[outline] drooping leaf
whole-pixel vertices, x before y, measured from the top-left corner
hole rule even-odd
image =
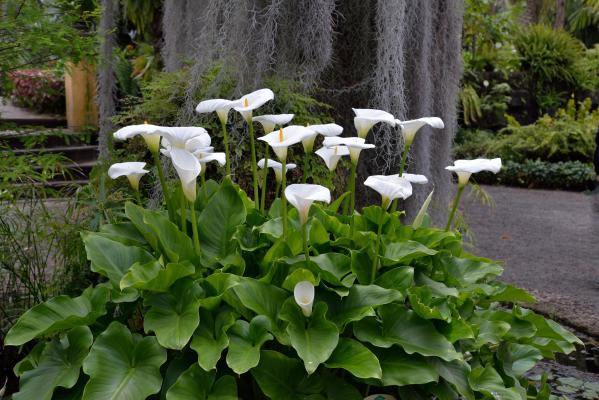
[[[235,315],[233,311],[227,307],[224,307],[217,312],[215,316],[210,312],[204,309],[200,309],[201,323],[193,337],[191,347],[198,355],[198,363],[205,371],[209,371],[215,368],[223,350],[229,346],[229,339],[226,332],[235,322]]]
[[[106,303],[108,299],[109,291],[106,287],[87,288],[80,297],[72,298],[65,296],[58,296],[34,307],[24,313],[6,335],[4,345],[16,346],[21,345],[37,337],[44,335],[49,335],[59,331],[69,329],[77,326],[90,325],[99,317],[106,313]]]
[[[474,400],[474,395],[470,386],[468,379],[470,372],[470,365],[464,361],[456,360],[448,362],[435,357],[429,357],[427,360],[435,369],[441,377],[454,386],[459,393],[467,400]]]
[[[144,223],[143,218],[144,213],[145,209],[142,207],[131,202],[127,202],[125,205],[125,213],[128,218],[138,231],[156,252],[159,250],[158,243],[158,239],[156,235],[151,228]]]
[[[164,292],[168,291],[171,285],[178,280],[191,275],[195,273],[195,267],[188,261],[180,263],[169,263],[163,268],[156,260],[146,264],[141,264],[137,263],[133,265],[120,281],[120,288],[123,289],[130,287],[155,292]]]
[[[181,262],[185,261],[196,262],[197,258],[194,249],[192,239],[182,231],[164,215],[158,212],[143,209],[143,221],[146,226],[150,228],[157,238],[162,253],[172,262]]]
[[[503,268],[498,265],[481,261],[475,259],[461,258],[448,256],[442,258],[442,263],[447,273],[448,282],[454,285],[466,286],[488,277],[495,277],[499,275],[503,272]]]
[[[502,362],[504,366],[504,370],[509,370],[515,378],[522,376],[536,365],[543,357],[541,351],[531,345],[527,345],[515,343],[503,343],[500,347],[497,353],[498,357]]]
[[[388,348],[395,344],[400,345],[407,354],[418,353],[425,356],[437,356],[449,362],[463,357],[444,336],[439,333],[431,322],[420,317],[414,312],[401,305],[395,304],[389,304],[380,307],[378,311],[382,323],[377,322],[372,316],[354,324],[354,334],[359,340],[368,342],[378,347]]]
[[[142,248],[132,246],[128,246],[122,243],[108,239],[98,234],[90,232],[82,233],[83,241],[85,245],[88,260],[91,261],[91,267],[92,271],[96,272],[110,279],[113,284],[118,287],[123,276],[133,264],[138,263],[145,264],[155,260],[153,256]]]
[[[341,368],[348,371],[358,378],[375,378],[380,379],[382,375],[381,367],[377,358],[370,350],[359,342],[353,339],[341,337],[337,346],[325,364],[329,368]]]
[[[100,226],[100,232],[107,235],[109,239],[121,242],[127,245],[142,247],[149,244],[132,222],[121,222],[119,223],[111,224],[107,224]]]
[[[173,285],[168,293],[149,294],[145,299],[144,304],[150,307],[144,318],[144,328],[146,332],[154,332],[159,343],[166,348],[179,350],[186,346],[199,323],[199,312],[200,302],[203,296],[203,291],[197,282],[190,280],[180,280]]]
[[[72,328],[62,339],[55,339],[46,345],[40,356],[39,362],[36,368],[25,372],[20,378],[20,391],[12,396],[13,400],[50,400],[56,387],[72,388],[78,382],[81,366],[93,342],[93,337],[90,329],[86,326]]]
[[[144,399],[160,390],[162,379],[160,372],[160,367],[166,360],[166,350],[159,345],[154,336],[144,337],[138,334],[133,334],[123,325],[117,322],[112,322],[106,330],[98,336],[83,364],[83,370],[90,378],[85,388],[82,400],[89,400],[104,399],[109,400]]]
[[[327,305],[323,302],[318,302],[314,305],[312,314],[308,319],[307,323],[299,307],[295,303],[293,299],[289,299],[282,307],[280,315],[281,319],[288,322],[286,330],[289,336],[292,347],[297,351],[298,355],[303,361],[307,372],[311,374],[316,370],[319,365],[328,359],[338,344],[339,336],[339,332],[336,325],[326,319]]]
[[[222,185],[220,190],[213,195],[199,217],[198,226],[202,252],[209,257],[219,259],[225,257],[231,248],[232,239],[238,225],[242,224],[246,218],[246,209],[240,196],[238,191],[230,184]]]
[[[469,377],[470,384],[473,390],[480,392],[495,399],[498,396],[505,400],[521,400],[522,397],[516,388],[511,387],[509,388],[505,386],[505,384],[496,370],[490,365],[484,367],[477,367],[472,370]]]
[[[414,267],[403,266],[394,268],[382,274],[376,278],[374,284],[387,289],[397,290],[401,292],[405,295],[414,282]]]
[[[167,393],[166,400],[238,400],[236,380],[232,377],[226,375],[220,378],[215,383],[215,371],[207,372],[201,369],[198,364],[194,364],[182,373]]]
[[[20,377],[26,372],[34,369],[38,366],[41,355],[47,343],[46,341],[39,341],[23,359],[16,364],[13,368],[13,372],[15,376]]]
[[[265,342],[273,339],[273,336],[268,333],[268,329],[270,325],[269,320],[264,316],[259,315],[253,318],[249,323],[240,319],[228,330],[227,334],[229,338],[229,347],[226,360],[229,367],[237,374],[242,374],[259,364],[260,352],[261,347]]]
[[[407,354],[400,348],[395,345],[388,349],[379,349],[377,352],[382,370],[382,382],[384,386],[394,386],[419,385],[431,382],[437,382],[439,377],[437,371],[427,362],[426,358],[418,354]]]
[[[249,309],[260,315],[265,315],[271,319],[271,321],[275,321],[279,312],[280,307],[289,296],[288,292],[273,285],[252,279],[248,278],[243,280],[240,284],[233,287],[233,290],[243,305]]]
[[[382,265],[387,266],[398,264],[409,264],[412,260],[428,256],[436,255],[437,251],[427,247],[418,242],[407,240],[409,241],[397,242],[393,242],[386,245],[385,248],[382,259]]]

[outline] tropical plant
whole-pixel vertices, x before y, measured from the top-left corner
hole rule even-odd
[[[381,206],[367,206],[359,213],[351,207],[346,216],[338,213],[346,195],[333,200],[328,189],[318,185],[293,184],[285,187],[285,170],[282,174],[283,196],[264,210],[226,176],[221,183],[203,178],[199,190],[194,182],[202,167],[192,160],[195,146],[211,144],[201,128],[146,127],[145,133],[135,126],[138,135],[161,134],[164,153],[170,158],[180,178],[179,191],[168,193],[167,210],[143,208],[143,204],[125,203],[123,220],[102,225],[98,232],[82,232],[88,260],[102,282],[88,288],[78,297],[58,296],[28,310],[7,333],[5,345],[18,346],[37,340],[30,353],[14,368],[22,383],[14,400],[59,398],[106,399],[262,399],[357,399],[381,393],[406,399],[429,398],[478,398],[527,399],[527,392],[539,400],[547,398],[543,390],[536,395],[522,375],[544,357],[553,357],[556,352],[570,353],[580,341],[562,326],[523,307],[520,303],[535,301],[527,292],[494,279],[503,271],[497,263],[464,250],[459,232],[434,228],[425,214],[431,195],[410,226],[401,221],[404,212],[386,211],[393,200],[411,195],[411,182],[396,175],[370,177],[366,184],[381,194]],[[274,131],[283,145],[267,141],[284,164],[288,159],[287,147],[314,133],[307,127]],[[485,169],[497,171],[499,160],[458,161],[453,169],[460,175],[460,189],[467,183],[466,175]],[[435,118],[424,121],[395,121],[409,134],[425,124],[439,125]],[[354,163],[367,143],[345,139]],[[332,149],[341,144],[328,136]],[[286,210],[286,200],[295,208]]]

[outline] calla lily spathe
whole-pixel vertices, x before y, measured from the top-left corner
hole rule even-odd
[[[159,151],[160,143],[160,139],[164,131],[169,128],[145,123],[143,124],[131,125],[121,128],[114,133],[114,138],[118,140],[126,140],[138,135],[142,136],[147,146],[152,153],[156,153]]]
[[[433,128],[440,129],[444,129],[444,123],[440,118],[436,117],[426,117],[417,119],[404,121],[396,120],[396,124],[400,126],[404,141],[406,145],[411,145],[414,139],[417,132],[423,127],[428,125]]]
[[[312,313],[313,304],[315,296],[315,290],[314,286],[311,282],[307,281],[300,281],[295,285],[294,290],[294,298],[297,305],[301,308],[302,312],[306,317],[310,317]]]
[[[196,178],[200,175],[202,167],[198,159],[190,152],[177,148],[173,148],[170,152],[172,162],[181,182],[183,192],[188,201],[194,202],[196,198]]]
[[[461,187],[465,186],[469,181],[471,174],[483,171],[489,171],[494,173],[498,173],[502,166],[501,158],[489,159],[484,159],[467,160],[456,160],[453,166],[447,166],[446,170],[455,172],[458,176],[458,186]]]
[[[384,122],[392,126],[395,126],[396,121],[394,116],[388,112],[376,109],[354,109],[353,110],[355,114],[354,123],[358,136],[365,139],[367,137],[368,133],[375,124],[382,122]]]
[[[271,132],[270,134],[263,136],[257,139],[269,144],[282,163],[287,161],[287,151],[289,146],[296,144],[302,141],[307,135],[311,135],[312,131],[308,128],[296,125],[293,125],[283,128],[278,131]]]
[[[143,162],[125,162],[123,163],[116,163],[111,165],[108,170],[108,174],[111,179],[116,179],[119,177],[126,176],[128,179],[132,188],[137,191],[139,190],[139,182],[141,177],[150,171],[144,169],[147,163]]]
[[[275,173],[277,183],[281,183],[282,179],[282,169],[283,165],[279,162],[274,160],[269,159],[267,164],[268,168],[272,168]],[[287,163],[286,166],[286,172],[297,167],[297,165],[293,163]],[[260,159],[257,164],[260,169],[264,169],[265,163],[265,159]]]
[[[226,124],[228,119],[228,114],[231,109],[237,106],[241,105],[241,100],[214,99],[213,99],[201,101],[198,105],[195,110],[199,113],[207,113],[216,112],[222,124]]]
[[[168,156],[168,152],[173,148],[176,148],[188,151],[192,153],[198,149],[202,148],[209,147],[211,143],[211,138],[205,129],[201,127],[169,127],[164,129],[162,146],[168,151],[162,153]]]
[[[205,164],[215,161],[222,167],[226,164],[226,154],[222,152],[213,152],[214,148],[210,146],[211,147],[206,147],[198,149],[192,154],[197,158],[201,165],[201,170],[200,174],[203,175],[205,172]]]
[[[310,125],[306,127],[314,132],[310,135],[307,135],[302,141],[303,146],[305,153],[312,153],[313,149],[314,142],[318,134],[328,137],[339,136],[343,132],[343,128],[339,125],[332,123],[327,124],[322,124]]]
[[[354,164],[357,164],[361,151],[365,149],[370,149],[375,148],[375,144],[369,144],[365,143],[365,139],[357,137],[326,137],[323,142],[323,146],[328,147],[333,147],[343,145],[347,147],[349,151],[350,158]]]
[[[349,155],[349,150],[347,146],[340,145],[342,146],[323,147],[316,151],[315,153],[322,158],[326,165],[328,169],[332,172],[336,169],[338,163],[341,157]]]
[[[267,134],[271,133],[275,128],[276,126],[280,126],[288,124],[293,118],[295,114],[270,114],[268,115],[262,115],[253,117],[251,121],[258,122],[262,125],[264,133]]]
[[[427,184],[429,179],[425,176],[420,174],[415,174],[403,173],[401,177],[409,181],[410,183],[415,184]]]
[[[313,202],[316,201],[324,202],[328,204],[331,200],[330,190],[324,186],[312,184],[293,184],[286,187],[284,194],[287,200],[298,210],[300,223],[303,225],[307,222],[310,208]]]
[[[382,205],[386,210],[394,199],[406,199],[412,195],[412,185],[407,179],[401,178],[397,175],[374,175],[368,177],[364,183],[364,185],[373,189],[381,195],[382,199]]]
[[[254,110],[260,107],[269,101],[274,99],[274,94],[271,89],[263,88],[250,93],[243,96],[239,99],[240,103],[233,108],[240,113],[244,118],[249,125],[252,121],[252,115]]]

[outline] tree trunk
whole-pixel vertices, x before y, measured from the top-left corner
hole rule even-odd
[[[556,0],[556,8],[554,25],[554,29],[556,30],[560,29],[564,29],[565,25],[566,10],[565,9],[566,7],[565,0]]]
[[[522,24],[527,25],[533,25],[539,23],[540,15],[542,7],[543,0],[526,0],[526,10],[522,15],[521,20]]]

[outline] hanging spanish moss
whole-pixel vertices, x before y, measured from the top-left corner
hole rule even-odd
[[[116,79],[114,67],[113,53],[116,41],[114,33],[117,27],[119,11],[119,4],[118,0],[102,0],[102,14],[99,29],[102,39],[99,54],[99,66],[97,74],[97,92],[99,119],[99,160],[105,160],[109,159],[112,142],[112,132],[115,130],[110,118],[115,115],[116,107]]]

